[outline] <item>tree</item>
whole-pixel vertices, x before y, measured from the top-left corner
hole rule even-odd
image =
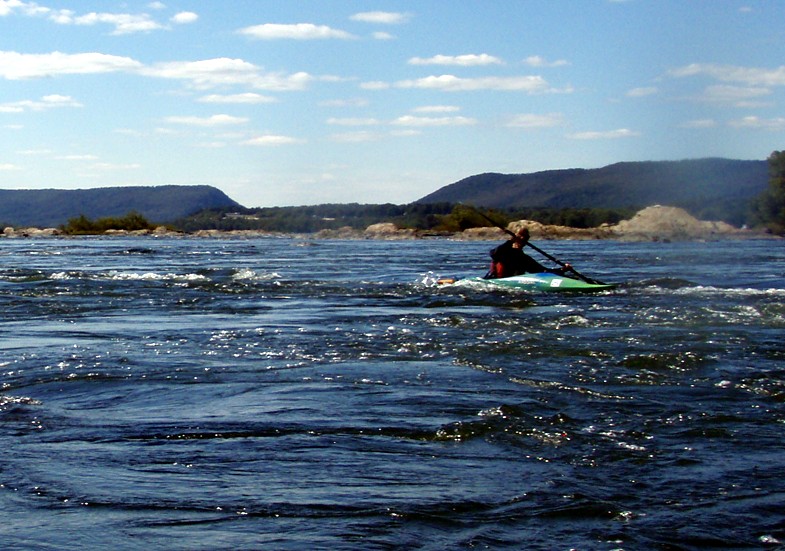
[[[769,188],[753,202],[753,213],[757,222],[767,227],[774,233],[785,234],[785,151],[775,151],[768,157],[769,171]]]

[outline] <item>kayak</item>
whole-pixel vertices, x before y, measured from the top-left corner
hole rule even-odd
[[[503,278],[487,279],[479,277],[460,279],[444,278],[439,280],[438,284],[468,283],[487,286],[491,288],[504,288],[546,292],[594,292],[614,289],[616,284],[608,284],[590,283],[580,280],[549,273],[532,273]]]

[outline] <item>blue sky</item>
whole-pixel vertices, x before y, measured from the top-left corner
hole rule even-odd
[[[594,168],[621,161],[670,160],[716,156],[740,159],[765,159],[772,151],[785,149],[785,2],[770,0],[420,0],[416,1],[288,0],[162,1],[0,0],[0,189],[85,188],[125,185],[211,184],[248,207],[341,203],[408,203],[464,177],[485,172],[519,173],[571,167]]]

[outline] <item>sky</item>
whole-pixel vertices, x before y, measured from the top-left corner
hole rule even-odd
[[[168,0],[158,1],[0,0],[0,189],[78,189],[127,185],[209,184],[247,207],[292,206],[331,203],[409,203],[460,179],[485,172],[524,173],[563,168],[595,168],[622,161],[671,160],[710,157],[764,160],[774,150],[785,149],[785,1],[775,0]]]

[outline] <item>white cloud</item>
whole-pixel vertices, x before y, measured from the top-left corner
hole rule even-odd
[[[244,117],[239,117],[223,114],[218,114],[208,117],[186,116],[174,116],[166,117],[165,121],[170,123],[194,126],[213,127],[218,126],[235,125],[248,123],[249,119]]]
[[[41,111],[46,109],[62,107],[81,107],[83,105],[69,96],[55,95],[47,95],[38,100],[24,100],[0,104],[0,113],[17,113],[27,111]]]
[[[361,89],[370,90],[385,90],[390,88],[390,84],[386,82],[380,81],[371,81],[369,82],[361,83],[360,86]]]
[[[465,66],[482,66],[496,64],[503,64],[502,60],[494,56],[484,54],[467,54],[455,56],[441,55],[441,54],[428,58],[412,57],[407,62],[412,65],[442,65]]]
[[[276,146],[294,144],[302,143],[303,141],[299,139],[287,136],[279,135],[262,135],[242,142],[243,145],[262,146]]]
[[[329,138],[332,141],[342,143],[364,143],[378,141],[384,137],[382,133],[367,131],[354,131],[352,132],[338,133],[330,135]]]
[[[754,100],[766,96],[771,95],[771,90],[767,88],[755,87],[744,87],[729,85],[714,85],[706,87],[704,91],[703,95],[698,98],[703,101],[722,103],[729,103],[734,104],[739,107],[749,107]]]
[[[245,93],[226,95],[216,94],[206,95],[201,97],[196,101],[203,103],[232,104],[258,104],[273,103],[279,101],[275,98],[255,93],[249,93]]]
[[[0,171],[11,171],[22,170],[20,169],[22,168],[17,165],[10,163],[0,163]]]
[[[57,51],[45,54],[24,54],[7,51],[0,51],[0,77],[12,80],[17,80],[46,77],[70,74],[91,74],[135,70],[141,68],[142,64],[130,58],[98,53],[65,54]]]
[[[93,161],[98,160],[98,156],[90,154],[85,154],[81,155],[65,155],[54,157],[58,160],[77,161]]]
[[[589,131],[570,134],[568,136],[569,138],[579,140],[591,140],[612,139],[627,138],[640,136],[640,132],[638,132],[623,128],[609,131]]]
[[[19,0],[0,0],[0,16],[6,16],[17,13],[29,17],[45,17],[56,24],[63,25],[90,26],[102,24],[114,27],[111,34],[120,35],[169,29],[169,27],[157,21],[147,13],[123,13],[93,12],[78,14],[74,10],[62,8],[56,9],[40,5],[35,2],[26,2]],[[192,23],[198,19],[198,15],[192,12],[181,12],[174,15],[170,20],[177,24]],[[152,2],[146,6],[151,9],[159,11],[167,7],[161,2]]]
[[[659,90],[655,87],[638,87],[629,90],[626,95],[629,97],[643,97],[657,94]]]
[[[680,125],[678,125],[682,128],[697,129],[708,128],[713,128],[717,126],[717,122],[712,119],[698,119],[694,120],[688,121]]]
[[[550,128],[565,125],[564,115],[560,113],[550,113],[548,114],[521,114],[514,116],[505,126],[512,127],[532,129],[539,128]]]
[[[680,78],[692,76],[707,76],[723,82],[735,82],[742,83],[752,86],[785,86],[785,65],[772,69],[712,64],[700,64],[697,63],[671,70],[669,74],[674,77]]]
[[[52,11],[50,9],[39,5],[34,2],[26,2],[19,0],[0,0],[0,17],[4,16],[8,16],[18,12],[26,16],[37,16],[46,15]]]
[[[359,21],[368,23],[385,24],[399,24],[404,23],[409,20],[410,16],[409,14],[396,12],[373,11],[371,12],[366,12],[356,13],[349,18],[354,21]]]
[[[464,78],[451,75],[439,75],[426,77],[414,80],[406,80],[395,83],[395,87],[404,88],[433,89],[447,91],[466,91],[487,90],[510,91],[521,91],[531,93],[544,93],[550,91],[547,83],[542,77],[538,76],[496,77]]]
[[[192,12],[184,11],[178,13],[171,17],[170,22],[177,24],[188,24],[196,22],[199,18],[198,14]]]
[[[331,125],[348,126],[371,126],[380,124],[379,120],[372,118],[329,118],[326,122]]]
[[[395,36],[387,32],[383,32],[379,31],[380,32],[374,32],[372,35],[373,38],[377,40],[392,40],[396,38]]]
[[[781,131],[785,130],[785,118],[781,117],[770,119],[761,118],[756,116],[749,116],[736,120],[730,121],[729,125],[736,128],[743,128],[758,129],[776,131]]]
[[[528,66],[540,68],[565,66],[569,64],[566,60],[558,60],[551,62],[540,56],[534,55],[528,57],[523,60],[524,64],[528,65]]]
[[[413,109],[413,112],[420,113],[445,113],[458,112],[461,108],[457,106],[449,105],[429,105],[418,107]]]
[[[326,39],[350,39],[355,37],[349,33],[323,25],[317,25],[309,23],[291,24],[277,24],[270,23],[246,27],[236,31],[240,34],[248,36],[255,39],[264,40],[286,39],[303,40]]]
[[[88,26],[95,25],[100,23],[112,25],[115,27],[112,34],[119,35],[158,30],[167,28],[151,18],[148,14],[108,13],[104,13],[92,12],[84,15],[74,16],[69,11],[61,10],[52,17],[53,21],[60,24],[68,24]]]
[[[467,126],[477,124],[477,120],[472,118],[459,116],[447,117],[421,117],[410,115],[406,115],[396,118],[391,124],[400,126],[423,127],[450,126]]]
[[[369,105],[369,101],[364,98],[353,98],[349,99],[344,99],[326,100],[319,102],[319,105],[323,107],[364,107]]]
[[[138,163],[118,163],[100,162],[91,164],[88,168],[95,170],[107,171],[124,170],[135,170],[141,168],[142,165]]]
[[[183,80],[190,81],[197,90],[229,85],[246,85],[258,89],[275,90],[279,91],[302,90],[314,78],[306,73],[285,74],[281,73],[263,73],[260,68],[241,59],[220,58],[188,62],[173,62],[161,63],[142,69],[140,73],[153,77]]]

